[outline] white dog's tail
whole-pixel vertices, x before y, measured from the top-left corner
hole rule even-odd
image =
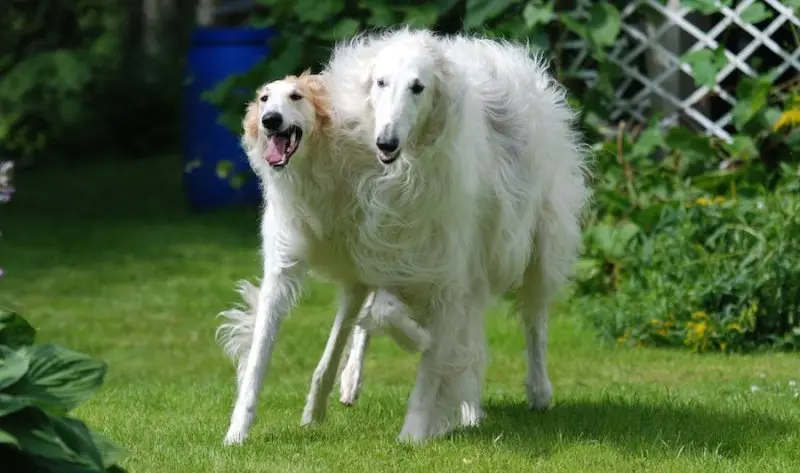
[[[240,360],[246,360],[252,343],[260,288],[245,280],[241,280],[237,286],[237,291],[241,296],[244,302],[235,305],[232,309],[222,312],[218,315],[228,320],[216,330],[216,340],[228,357],[232,359],[237,365],[237,369],[241,365]]]

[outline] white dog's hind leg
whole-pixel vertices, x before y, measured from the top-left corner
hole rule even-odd
[[[385,329],[389,336],[403,349],[409,352],[424,352],[430,347],[431,337],[428,331],[423,328],[412,319],[408,308],[392,294],[383,290],[378,290],[370,293],[359,316],[359,322],[355,329],[350,347],[348,359],[340,378],[341,403],[350,406],[354,404],[360,394],[363,374],[363,364],[370,337],[372,331],[381,331]]]
[[[567,278],[572,266],[580,238],[579,222],[567,208],[555,208],[548,202],[545,206],[539,229],[535,238],[535,249],[517,296],[518,309],[521,316],[526,339],[528,362],[528,372],[526,384],[529,408],[539,410],[548,408],[552,400],[553,390],[548,374],[546,363],[548,336],[548,310],[556,294]]]
[[[412,317],[409,307],[389,291],[377,290],[368,318],[380,327],[385,328],[389,336],[404,350],[412,353],[425,351],[430,347],[431,337],[428,331],[420,326]]]
[[[353,406],[360,395],[362,384],[363,367],[364,359],[369,342],[370,335],[367,330],[360,326],[356,326],[353,333],[348,359],[340,377],[340,402],[347,406]]]
[[[242,443],[246,438],[256,414],[258,396],[261,390],[282,319],[286,316],[294,304],[305,274],[305,268],[298,263],[284,268],[277,269],[274,273],[265,275],[259,293],[252,343],[246,358],[239,361],[245,365],[239,369],[241,373],[236,402],[231,417],[229,428],[223,443],[229,445]]]
[[[341,360],[342,354],[355,322],[367,294],[367,287],[359,284],[342,288],[339,307],[331,332],[322,356],[313,375],[311,386],[302,418],[301,425],[323,422],[327,407],[327,401],[334,384],[337,369]]]

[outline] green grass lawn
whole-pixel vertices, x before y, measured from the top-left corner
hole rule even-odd
[[[186,209],[181,192],[180,165],[176,160],[154,159],[88,168],[76,165],[18,173],[16,200],[0,208],[0,261],[9,273],[0,283],[0,302],[12,303],[40,330],[39,340],[56,342],[109,361],[107,386],[74,413],[130,450],[124,464],[133,473],[466,471],[497,472],[800,472],[800,403],[789,383],[800,380],[800,358],[787,353],[745,356],[695,355],[672,350],[607,348],[566,309],[552,317],[549,367],[555,390],[555,405],[544,414],[526,411],[524,399],[524,342],[515,322],[499,306],[487,319],[491,358],[483,394],[488,417],[482,426],[418,447],[399,445],[395,439],[401,427],[417,360],[381,338],[369,347],[363,395],[354,409],[339,405],[336,391],[326,424],[303,430],[299,422],[311,374],[322,351],[334,311],[334,290],[329,284],[313,283],[303,301],[283,327],[260,403],[259,415],[246,445],[229,449],[221,446],[234,397],[234,369],[214,343],[215,315],[236,301],[233,286],[238,279],[259,277],[257,211],[244,209],[197,214]]]

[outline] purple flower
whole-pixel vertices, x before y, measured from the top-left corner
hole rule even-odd
[[[11,184],[11,176],[13,169],[13,162],[9,161],[0,161],[0,204],[11,200],[12,195],[15,190]],[[1,279],[6,272],[0,266],[0,277]]]

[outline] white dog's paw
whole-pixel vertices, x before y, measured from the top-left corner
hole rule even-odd
[[[360,372],[355,363],[352,364],[348,363],[343,370],[340,377],[340,402],[344,405],[349,406],[353,406],[358,398],[361,390],[361,385]]]
[[[402,443],[409,443],[411,444],[424,442],[428,438],[429,420],[425,415],[415,412],[409,412],[407,416],[406,420],[400,433],[397,439]]]
[[[479,407],[481,406],[475,404],[464,402],[461,406],[461,425],[465,427],[477,427],[485,417],[485,412]]]
[[[552,385],[549,379],[545,379],[535,383],[528,382],[526,384],[529,408],[533,410],[545,410],[549,408],[553,397],[553,390]]]
[[[232,426],[228,431],[223,441],[223,445],[226,446],[240,445],[245,441],[248,435],[246,431],[239,430],[235,430]]]
[[[308,402],[305,407],[302,416],[300,426],[305,427],[317,424],[321,424],[325,419],[327,411],[327,406],[325,402]]]
[[[418,349],[420,353],[427,351],[431,347],[432,343],[432,338],[429,332],[424,329],[420,329],[417,335]]]
[[[239,408],[235,407],[232,414],[229,428],[223,442],[226,445],[235,445],[243,443],[246,439],[255,416],[254,412],[245,408]]]

